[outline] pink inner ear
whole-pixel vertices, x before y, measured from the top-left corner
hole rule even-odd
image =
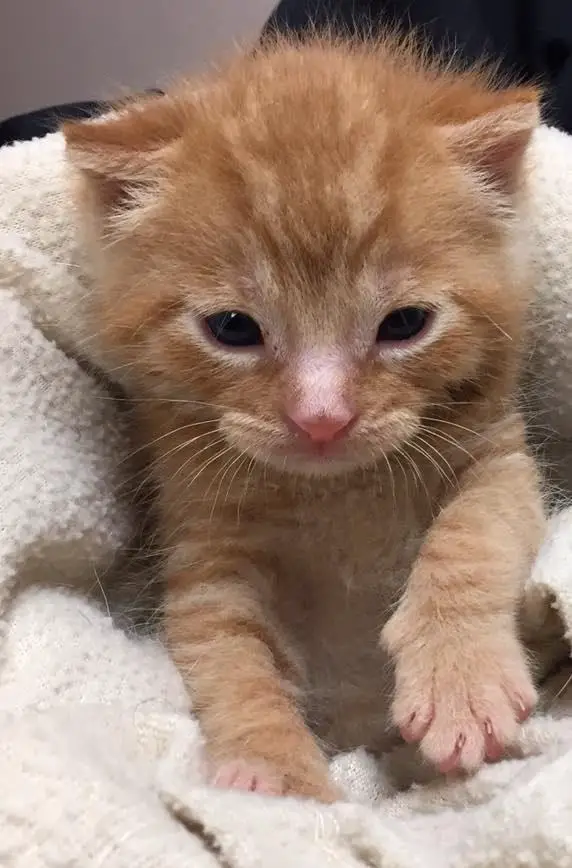
[[[510,194],[516,189],[523,158],[534,130],[540,122],[538,104],[534,101],[521,103],[515,102],[461,124],[450,124],[441,129],[448,145],[466,165],[485,172],[492,182]]]

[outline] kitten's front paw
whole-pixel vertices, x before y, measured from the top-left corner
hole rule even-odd
[[[213,786],[226,789],[232,789],[272,796],[297,796],[305,798],[311,798],[324,803],[332,803],[340,799],[340,794],[326,775],[318,773],[314,776],[306,774],[302,777],[294,772],[276,767],[264,760],[254,760],[238,758],[221,764],[217,769],[212,779]]]
[[[405,645],[399,640],[403,632],[398,613],[387,625],[383,638],[389,649],[394,650],[396,687],[393,708],[393,719],[407,742],[419,742],[422,754],[444,774],[454,770],[475,771],[484,760],[497,761],[516,740],[519,724],[529,716],[537,701],[537,695],[528,670],[524,652],[517,638],[503,625],[484,631],[457,628],[449,631],[437,625],[423,626],[418,623],[414,634]]]

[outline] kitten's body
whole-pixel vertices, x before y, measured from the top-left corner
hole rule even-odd
[[[159,496],[168,593],[165,624],[169,645],[193,696],[220,784],[333,799],[325,761],[301,714],[331,748],[382,744],[388,733],[392,663],[396,667],[392,721],[442,769],[475,767],[510,743],[536,699],[517,634],[518,598],[543,532],[543,511],[535,464],[528,452],[515,398],[530,286],[521,163],[538,117],[535,94],[527,90],[498,91],[478,72],[461,75],[420,60],[411,48],[388,40],[374,47],[317,41],[305,46],[280,44],[240,61],[209,83],[182,86],[166,98],[133,104],[109,119],[67,129],[70,154],[83,172],[80,204],[89,218],[97,277],[95,320],[138,410],[138,435],[150,450]],[[230,322],[237,323],[242,343],[232,346],[219,338]]]
[[[393,482],[384,466],[377,473],[357,474],[320,484],[300,478],[290,482],[272,469],[250,468],[250,479],[240,474],[231,482],[235,467],[230,467],[218,493],[216,505],[213,501],[225,467],[215,463],[194,484],[196,499],[188,511],[188,526],[182,529],[180,512],[173,513],[173,538],[184,540],[184,553],[191,561],[201,557],[202,539],[227,538],[236,529],[243,545],[247,540],[252,525],[256,542],[270,566],[268,583],[269,609],[282,634],[286,651],[291,655],[301,700],[313,729],[334,750],[364,745],[377,748],[392,738],[390,724],[391,682],[390,660],[379,644],[379,632],[399,600],[421,540],[430,523],[443,482],[432,467],[420,462],[424,486],[433,491],[433,502],[410,470],[395,464]],[[177,474],[183,490],[198,471],[191,460],[186,474]],[[167,478],[177,473],[187,457],[182,449],[166,473]],[[183,491],[167,494],[168,503],[180,504]]]

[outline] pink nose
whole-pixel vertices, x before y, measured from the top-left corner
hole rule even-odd
[[[287,417],[287,422],[293,433],[307,437],[314,443],[319,444],[328,443],[341,438],[349,431],[356,419],[355,415],[348,411],[348,414],[308,416],[291,412]]]

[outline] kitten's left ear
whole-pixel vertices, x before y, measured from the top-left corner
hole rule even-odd
[[[180,137],[182,130],[182,116],[168,96],[153,96],[128,103],[98,118],[77,122],[68,122],[63,125],[68,157],[79,168],[90,174],[120,181],[132,181],[147,174],[161,153]]]
[[[116,213],[133,212],[141,196],[152,192],[169,158],[176,148],[183,133],[184,113],[173,98],[166,96],[156,96],[134,101],[93,120],[63,124],[63,131],[66,142],[66,151],[69,161],[82,172],[94,201],[104,218]]]
[[[531,88],[515,88],[498,94],[500,105],[462,123],[445,125],[440,131],[448,145],[462,164],[479,172],[485,181],[502,193],[512,195],[518,188],[524,155],[535,129],[540,123],[539,93]]]

